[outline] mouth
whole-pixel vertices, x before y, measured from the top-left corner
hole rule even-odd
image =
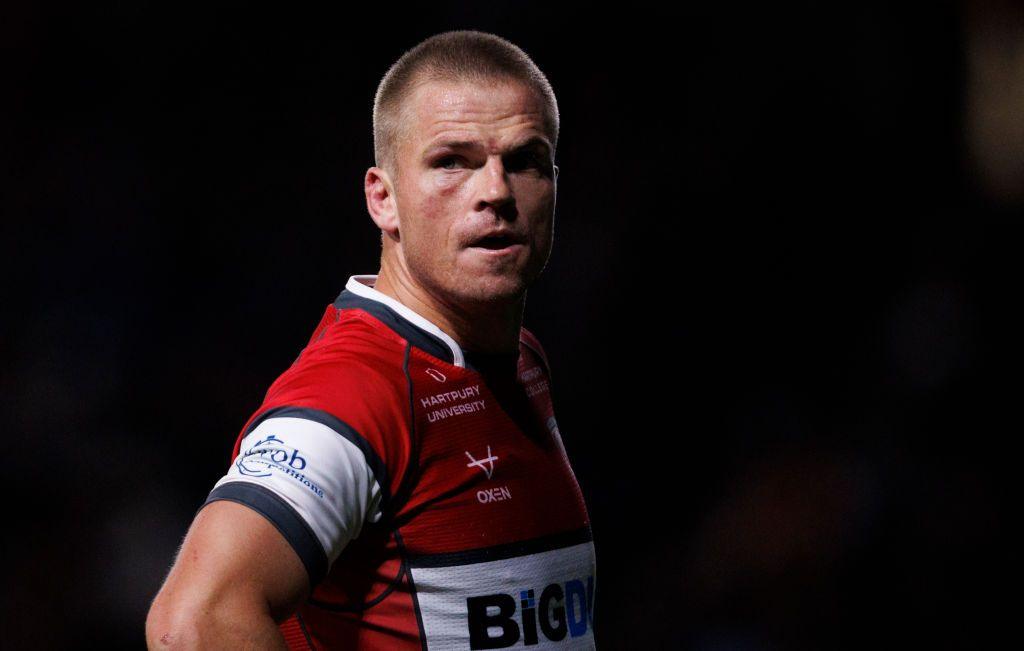
[[[520,241],[508,235],[493,235],[482,238],[471,244],[471,248],[479,248],[492,251],[499,251],[508,249],[515,245],[519,245]]]
[[[526,239],[512,232],[502,231],[493,232],[478,238],[470,243],[467,248],[474,250],[491,259],[516,256],[526,247]]]

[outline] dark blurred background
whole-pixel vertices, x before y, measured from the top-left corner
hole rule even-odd
[[[392,61],[422,38],[453,27],[491,30],[521,45],[547,73],[559,98],[562,120],[556,242],[549,268],[528,299],[526,322],[550,353],[560,429],[590,508],[598,555],[597,640],[606,649],[968,648],[991,645],[1014,611],[996,590],[1013,585],[1004,506],[1013,478],[1012,431],[1019,432],[1018,263],[1024,190],[1024,10],[1018,2],[698,3],[684,10],[629,2],[612,10],[558,8],[549,2],[438,3],[325,10],[118,2],[101,9],[22,3],[0,9],[3,86],[0,127],[3,315],[0,337],[7,467],[0,626],[3,648],[141,647],[145,614],[197,507],[227,466],[234,438],[275,377],[291,363],[350,274],[376,273],[380,239],[365,211],[361,176],[372,162],[371,107],[376,83]]]

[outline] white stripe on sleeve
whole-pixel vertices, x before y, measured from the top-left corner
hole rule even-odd
[[[365,521],[375,522],[380,519],[381,489],[362,451],[353,443],[326,425],[299,417],[272,417],[263,421],[243,439],[239,455],[226,475],[216,484],[215,488],[230,482],[250,482],[267,488],[285,500],[308,524],[322,545],[329,563],[333,563],[346,545],[358,536]]]

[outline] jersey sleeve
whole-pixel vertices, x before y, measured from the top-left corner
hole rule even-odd
[[[291,544],[309,572],[311,586],[317,586],[350,541],[357,538],[365,525],[386,519],[395,506],[393,498],[411,463],[412,440],[407,379],[403,369],[404,350],[380,345],[379,341],[368,337],[355,325],[328,328],[270,388],[263,404],[244,426],[236,442],[233,461],[206,501],[228,500],[243,504],[263,514]]]
[[[307,569],[312,586],[319,582],[347,543],[358,536],[364,523],[379,521],[382,492],[368,456],[376,455],[364,439],[348,425],[326,412],[305,408],[287,408],[275,411],[259,422],[242,440],[238,454],[225,476],[218,481],[206,501],[228,500],[246,505],[265,516],[291,544]]]

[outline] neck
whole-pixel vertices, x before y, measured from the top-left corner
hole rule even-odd
[[[525,295],[511,302],[489,303],[471,306],[455,304],[451,301],[436,297],[404,274],[399,273],[384,259],[373,288],[398,301],[433,323],[449,335],[466,351],[485,353],[513,353],[519,351],[519,336],[525,302]]]

